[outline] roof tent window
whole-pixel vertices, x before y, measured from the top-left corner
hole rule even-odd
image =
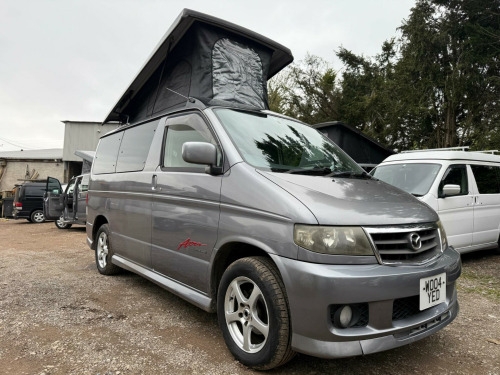
[[[263,78],[263,68],[261,60],[259,56],[253,49],[231,40],[227,38],[222,38],[215,43],[212,50],[213,98],[219,100],[223,100],[250,105],[260,108],[265,108],[264,95],[263,89],[265,85]]]

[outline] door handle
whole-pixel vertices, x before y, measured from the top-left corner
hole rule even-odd
[[[157,188],[157,176],[155,173],[152,177],[152,190],[154,191],[159,190],[161,190]]]

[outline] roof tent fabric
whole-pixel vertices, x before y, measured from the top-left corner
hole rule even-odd
[[[134,123],[177,107],[185,106],[189,97],[198,99],[208,105],[215,104],[223,104],[258,109],[268,109],[267,96],[267,80],[294,60],[288,49],[256,33],[219,19],[189,10],[185,9],[160,43],[155,51],[104,122],[116,120]]]

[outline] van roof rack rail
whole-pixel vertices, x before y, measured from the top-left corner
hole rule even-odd
[[[401,153],[407,153],[422,152],[443,151],[463,151],[474,152],[479,153],[490,154],[494,155],[500,152],[499,150],[469,150],[470,146],[457,146],[459,147],[439,148],[429,149],[413,150],[409,150],[401,151]]]
[[[491,154],[496,155],[494,154],[499,153],[499,150],[482,150],[480,151],[473,151],[475,152],[489,154]]]
[[[467,151],[469,150],[469,146],[459,146],[459,147],[439,148],[430,149],[414,150],[409,150],[401,151],[401,153],[410,153],[417,152],[444,151]]]

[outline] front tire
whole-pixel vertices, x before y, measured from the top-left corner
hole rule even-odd
[[[30,218],[32,223],[34,223],[39,224],[44,222],[45,220],[45,218],[42,210],[36,210],[32,212]]]
[[[284,286],[276,266],[266,257],[250,257],[238,260],[231,264],[224,273],[219,286],[217,303],[218,321],[227,346],[236,359],[245,365],[260,370],[268,370],[282,365],[289,361],[294,355],[290,345],[291,339],[291,333],[288,302]]]
[[[107,275],[114,275],[120,271],[119,267],[111,263],[111,259],[113,254],[110,244],[109,237],[109,228],[108,224],[103,224],[99,229],[96,236],[96,241],[97,241],[95,254],[96,264],[98,270],[100,274]]]
[[[57,220],[55,222],[56,227],[60,229],[67,229],[71,228],[72,224],[64,223],[62,214],[61,217]]]

